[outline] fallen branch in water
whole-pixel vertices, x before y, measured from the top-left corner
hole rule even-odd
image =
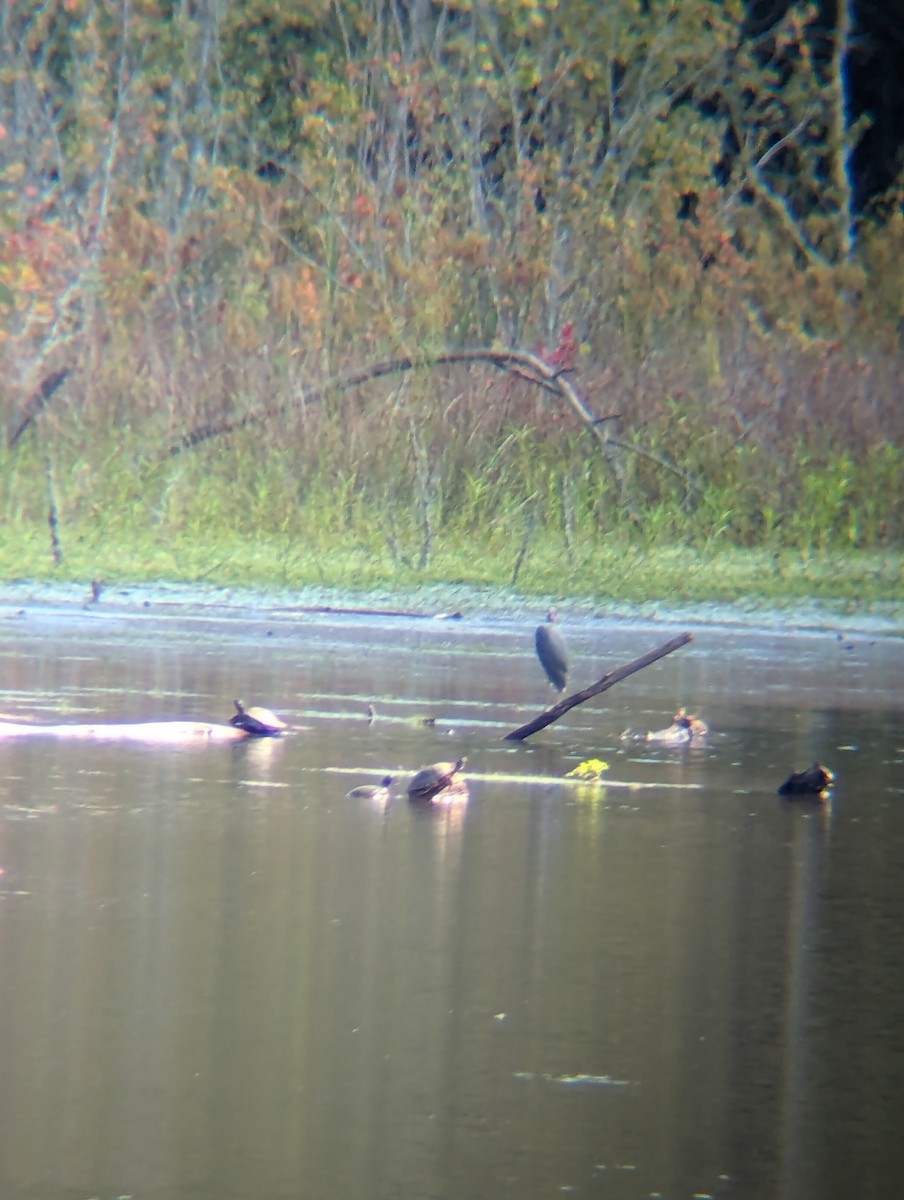
[[[320,604],[322,605],[293,605],[277,608],[275,612],[312,614],[391,617],[402,618],[442,620],[461,620],[463,614],[459,611],[441,612],[437,613],[400,609],[388,609],[364,607],[346,607]]]
[[[573,708],[604,692],[622,680],[657,661],[692,641],[694,637],[690,632],[685,632],[627,664],[608,673],[585,689],[564,699],[523,726],[505,735],[504,740],[521,741],[558,720]]]
[[[201,745],[248,740],[252,736],[245,730],[232,725],[190,720],[140,721],[121,723],[85,723],[41,724],[33,722],[1,720],[0,725],[0,741],[18,738],[52,737],[57,739],[89,741],[139,742],[152,745]]]

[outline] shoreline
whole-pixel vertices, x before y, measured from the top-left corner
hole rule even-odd
[[[369,589],[358,591],[339,587],[259,588],[166,582],[104,585],[96,600],[85,584],[36,581],[0,582],[0,621],[27,618],[30,612],[60,618],[145,615],[182,617],[227,616],[264,620],[306,615],[357,618],[453,619],[457,613],[464,619],[478,617],[489,621],[533,619],[552,602],[568,612],[570,622],[602,620],[616,624],[682,626],[793,634],[830,632],[904,639],[904,602],[878,601],[869,604],[846,601],[718,601],[673,604],[660,600],[636,604],[562,595],[527,596],[502,589],[449,583],[424,585],[408,589]]]

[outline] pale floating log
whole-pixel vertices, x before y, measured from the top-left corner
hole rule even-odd
[[[251,737],[246,731],[229,725],[200,721],[183,720],[106,723],[102,722],[49,724],[29,723],[0,720],[0,739],[47,737],[69,740],[108,741],[125,741],[156,745],[195,745],[243,741]]]

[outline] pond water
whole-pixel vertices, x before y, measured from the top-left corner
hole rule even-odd
[[[896,1195],[904,1169],[904,941],[900,933],[904,882],[904,640],[818,631],[696,628],[693,642],[518,746],[502,739],[553,699],[532,652],[534,616],[469,611],[457,622],[317,613],[100,606],[0,608],[1,711],[46,720],[228,718],[234,697],[272,707],[299,729],[277,740],[173,749],[35,740],[0,742],[0,1193],[4,1200],[305,1200],[484,1200],[564,1197],[845,1200]],[[575,690],[675,635],[676,627],[574,618],[561,606]],[[408,804],[403,782],[419,766],[468,755],[469,803],[443,807]],[[662,728],[682,703],[712,725],[708,743],[679,750],[621,743],[624,728]],[[831,805],[780,801],[776,785],[817,758],[838,774]],[[400,781],[388,807],[346,798],[348,788],[391,773]],[[605,784],[564,784],[560,777],[589,757],[609,762]]]

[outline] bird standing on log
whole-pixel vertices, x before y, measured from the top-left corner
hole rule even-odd
[[[552,686],[559,692],[563,691],[566,685],[568,672],[568,656],[563,637],[556,626],[557,612],[556,607],[550,607],[546,615],[545,622],[538,626],[535,633],[535,644],[537,656]]]

